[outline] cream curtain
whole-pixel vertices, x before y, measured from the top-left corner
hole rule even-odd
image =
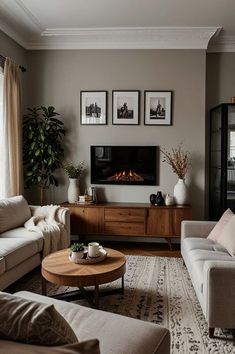
[[[2,165],[0,168],[2,174],[1,179],[1,198],[22,194],[23,190],[22,152],[22,132],[21,109],[21,92],[19,76],[19,69],[17,64],[13,62],[10,58],[6,58],[4,66],[3,93],[3,103],[2,138],[2,150],[3,154]]]

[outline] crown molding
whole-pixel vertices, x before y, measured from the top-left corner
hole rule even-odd
[[[235,52],[235,35],[222,35],[218,37],[216,41],[214,41],[210,44],[208,48],[208,52],[214,53],[219,52]]]
[[[130,28],[127,27],[123,28],[49,28],[44,30],[38,37],[27,42],[27,49],[108,49],[202,49],[206,50],[210,39],[222,29],[219,27],[140,27]]]

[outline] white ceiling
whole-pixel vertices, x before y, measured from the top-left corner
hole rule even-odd
[[[210,39],[214,34],[218,35],[218,28],[223,28],[219,36],[215,36],[213,51],[235,51],[235,0],[0,0],[0,28],[27,49],[65,49],[88,48],[157,48],[182,49],[186,48],[206,49]]]

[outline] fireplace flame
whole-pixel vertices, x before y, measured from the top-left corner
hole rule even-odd
[[[107,178],[108,181],[144,181],[144,178],[140,175],[135,172],[131,170],[128,171],[128,173],[125,169],[124,171],[116,172],[114,175]]]

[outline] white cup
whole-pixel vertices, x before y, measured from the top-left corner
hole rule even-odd
[[[88,256],[92,258],[97,257],[100,255],[99,248],[99,243],[97,242],[92,242],[88,244]]]

